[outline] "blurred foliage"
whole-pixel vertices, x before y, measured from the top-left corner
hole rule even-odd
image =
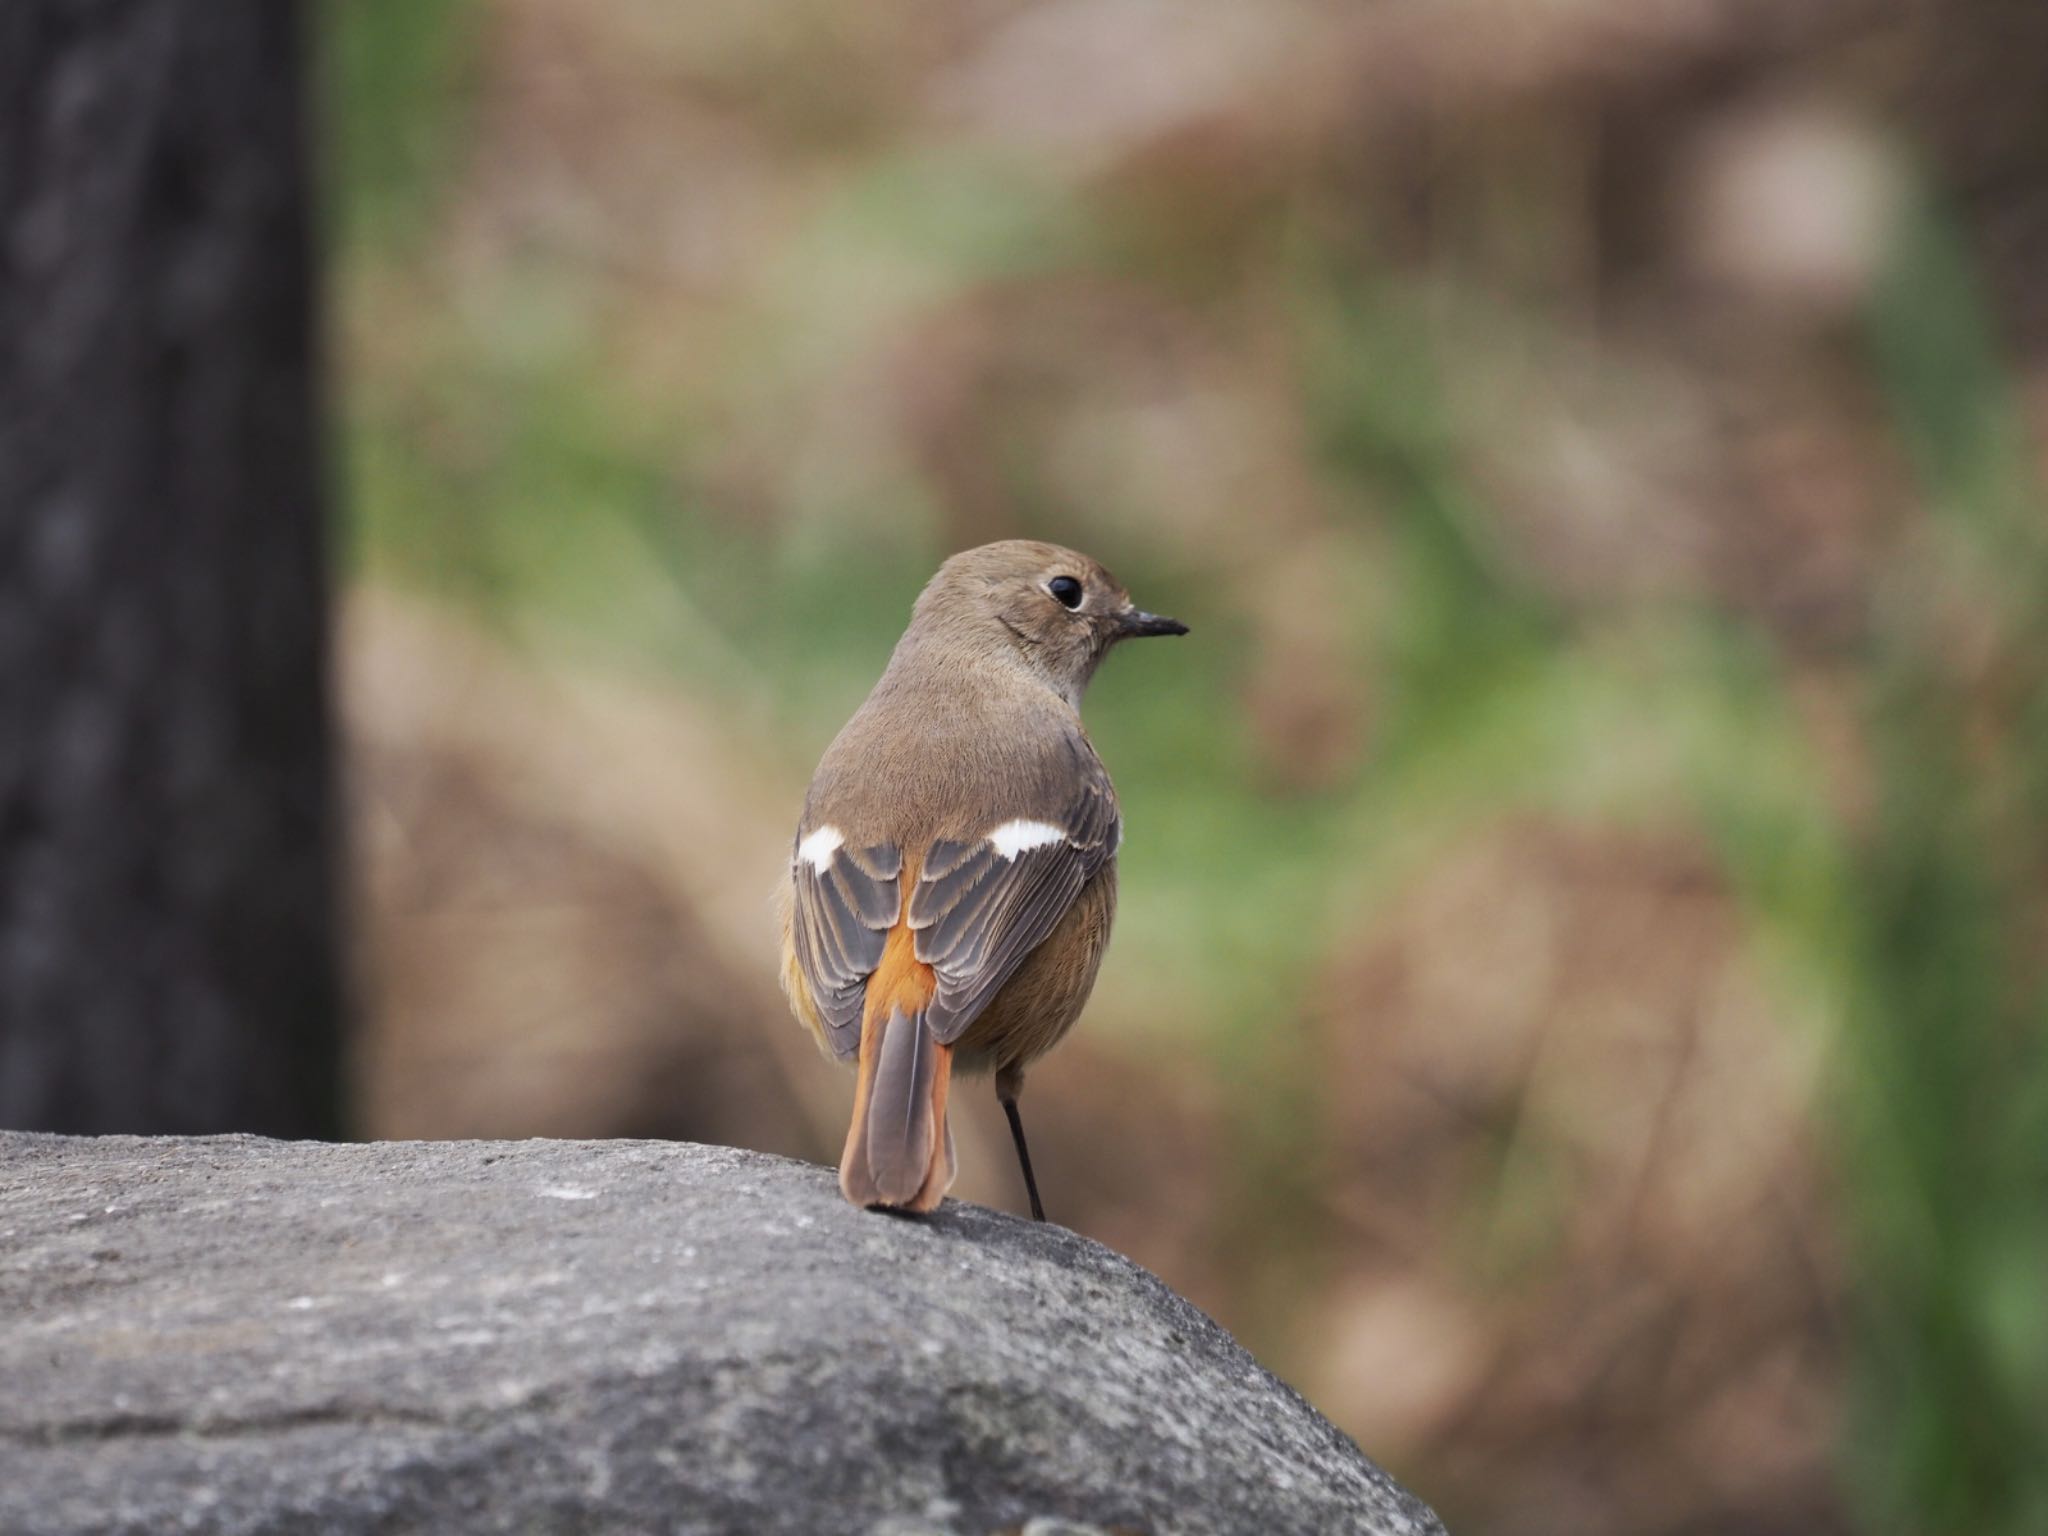
[[[1474,1530],[1650,1530],[1836,1521],[1878,1532],[2048,1530],[2048,1051],[2042,1032],[2042,857],[2048,850],[2048,550],[2020,361],[2000,348],[1963,212],[1936,210],[1947,167],[1895,165],[1863,239],[1874,277],[1783,280],[1820,318],[1718,297],[1696,272],[1643,272],[1609,310],[1576,292],[1627,255],[1639,203],[1747,195],[1746,132],[1795,170],[1821,154],[1821,190],[1857,190],[1864,140],[1802,117],[1718,120],[1676,41],[1575,73],[1569,6],[1552,45],[1472,83],[1446,63],[1418,126],[1384,127],[1410,30],[1357,39],[1317,7],[1288,8],[1309,59],[1358,71],[1191,116],[1102,170],[1074,171],[1058,113],[1014,144],[933,127],[926,84],[987,28],[1028,58],[1031,28],[1084,24],[1071,8],[953,17],[932,36],[898,7],[831,22],[805,5],[664,19],[645,6],[333,0],[327,28],[339,221],[348,530],[362,578],[438,594],[520,647],[681,690],[773,754],[792,786],[874,676],[920,583],[949,547],[1014,532],[1071,540],[1106,558],[1144,602],[1194,621],[1191,641],[1107,667],[1087,713],[1128,805],[1134,841],[1107,998],[1091,1020],[1133,1055],[1193,1056],[1216,1095],[1213,1220],[1225,1320],[1291,1375],[1328,1368],[1319,1298],[1391,1269],[1386,1238],[1344,1238],[1353,1183],[1437,1184],[1442,1168],[1360,1163],[1339,1036],[1379,1022],[1344,1013],[1342,981],[1472,841],[1530,820],[1617,847],[1698,836],[1741,964],[1766,978],[1768,1030],[1827,1052],[1834,1145],[1799,1224],[1845,1222],[1850,1414],[1841,1506],[1723,1489],[1543,1510],[1474,1490],[1456,1415],[1412,1431],[1410,1476]],[[1464,1308],[1591,1286],[1570,1231],[1579,1147],[1528,1134],[1512,1088],[1457,1175],[1461,1210],[1428,1215]],[[1737,20],[1707,62],[1782,87],[1785,55],[1822,79],[1829,40],[1767,44]],[[637,85],[563,87],[555,48],[645,65]],[[1601,174],[1667,144],[1656,195],[1599,191]],[[1847,530],[1802,525],[1806,500],[1843,484]],[[1720,473],[1736,452],[1811,454],[1787,472]],[[666,226],[654,205],[696,193],[714,229]],[[1112,5],[1091,25],[1166,27],[1154,8]],[[1839,1342],[1798,1303],[1796,1329],[1825,1362]],[[1781,444],[1766,417],[1787,398],[1802,435]],[[1337,102],[1319,131],[1292,138],[1322,90]],[[1622,1119],[1631,1105],[1592,1095],[1582,1120]]]
[[[2048,1527],[2048,1479],[2039,1454],[2048,1413],[2048,1010],[2041,965],[2040,863],[2048,830],[2048,634],[2048,506],[2036,483],[2010,382],[1953,221],[1927,210],[1903,236],[1872,316],[1873,345],[1931,515],[1911,569],[1880,596],[1869,712],[1879,774],[1879,805],[1854,857],[1857,930],[1848,961],[1855,990],[1844,1111],[1852,1136],[1849,1186],[1864,1258],[1857,1479],[1873,1529],[2027,1531]]]
[[[333,156],[343,172],[328,179],[328,223],[338,241],[393,245],[417,230],[447,165],[459,127],[469,41],[463,27],[476,13],[461,0],[422,0],[409,5],[328,0],[319,35],[319,57]]]

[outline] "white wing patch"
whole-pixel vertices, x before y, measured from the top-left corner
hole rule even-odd
[[[987,840],[998,855],[1006,861],[1013,860],[1022,852],[1066,839],[1064,828],[1044,821],[1020,818],[1001,824],[990,833]]]
[[[814,870],[822,872],[831,861],[844,842],[844,835],[835,826],[825,825],[818,828],[803,838],[798,846],[796,856],[800,861],[810,864]]]

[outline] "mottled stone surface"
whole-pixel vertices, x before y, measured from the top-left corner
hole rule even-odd
[[[952,1202],[927,1222],[852,1210],[826,1171],[757,1154],[665,1142],[289,1144],[253,1138],[88,1140],[0,1133],[0,1530],[15,1536],[80,1532],[627,1533],[1145,1533],[1438,1532],[1436,1519],[1210,1321],[1139,1268],[1080,1236]]]

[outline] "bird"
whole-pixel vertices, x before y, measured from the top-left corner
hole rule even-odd
[[[1116,792],[1079,716],[1083,692],[1105,655],[1126,638],[1187,634],[1183,622],[1139,609],[1108,569],[1077,551],[1037,540],[1004,540],[953,554],[925,586],[877,684],[824,752],[808,788],[781,891],[782,982],[793,1011],[828,1055],[856,1065],[853,1111],[838,1170],[842,1193],[857,1206],[926,1214],[938,1206],[955,1178],[956,1155],[947,1112],[952,1076],[990,1073],[1011,1132],[1033,1219],[1045,1219],[1018,1106],[1027,1069],[1066,1034],[1086,1005],[1111,932],[1123,829]]]

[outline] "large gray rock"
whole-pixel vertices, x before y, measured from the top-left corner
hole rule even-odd
[[[614,1142],[310,1144],[253,1139],[76,1139],[0,1133],[0,1530],[12,1536],[78,1532],[391,1533],[1048,1533],[1082,1527],[1151,1533],[1440,1532],[1436,1518],[1204,1316],[1130,1262],[1072,1233],[953,1203],[924,1222],[863,1213],[843,1204],[827,1171],[755,1154],[681,1144]]]

